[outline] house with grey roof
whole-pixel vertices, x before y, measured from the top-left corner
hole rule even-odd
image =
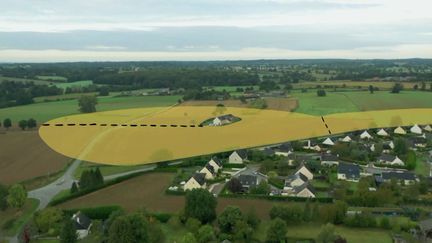
[[[360,169],[359,165],[350,163],[340,163],[338,166],[337,178],[340,180],[344,180],[358,182],[360,178]]]
[[[237,150],[232,153],[229,157],[228,163],[229,162],[231,164],[242,164],[246,161],[248,156],[247,155],[247,151],[243,149],[241,150]]]

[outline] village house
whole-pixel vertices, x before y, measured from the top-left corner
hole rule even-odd
[[[321,165],[325,166],[329,166],[338,165],[339,163],[339,157],[335,155],[326,153],[320,156],[321,164]]]
[[[340,141],[348,143],[352,141],[352,138],[348,135],[344,137],[345,138],[340,139]]]
[[[399,128],[398,126],[395,130],[394,128],[394,134],[403,135],[407,134],[406,133],[406,132],[403,128],[399,126]]]
[[[360,178],[360,169],[359,165],[355,164],[345,163],[340,163],[338,166],[337,179],[340,180],[344,180],[349,181],[358,182]]]
[[[384,164],[393,165],[404,166],[405,164],[398,156],[387,154],[382,154],[381,156],[377,158],[377,162],[380,163]]]
[[[308,141],[305,141],[305,143],[303,147],[303,149],[313,150],[319,152],[322,150],[320,146],[314,141],[310,140],[306,140]]]
[[[424,137],[414,137],[409,139],[410,143],[415,147],[420,148],[426,148],[427,146],[427,139]]]
[[[295,187],[294,190],[293,194],[297,197],[309,198],[313,198],[317,197],[314,195],[316,194],[315,190],[310,184],[306,183],[298,187]]]
[[[82,239],[88,236],[90,229],[92,225],[91,219],[79,211],[75,214],[73,214],[72,219],[73,222],[75,227],[78,238],[78,239]]]
[[[214,167],[208,163],[198,172],[204,174],[205,174],[205,179],[207,180],[211,180],[215,178],[216,177],[216,173]]]
[[[364,132],[360,134],[360,139],[368,139],[368,140],[373,138],[366,129]]]
[[[324,145],[331,146],[335,145],[335,144],[331,138],[327,138],[321,143]]]
[[[414,126],[410,128],[410,132],[414,134],[419,134],[420,136],[423,132],[421,128],[416,124]]]
[[[213,119],[212,124],[214,126],[220,126],[229,124],[233,122],[234,122],[235,118],[232,114],[229,114],[225,115],[219,116]]]
[[[302,173],[298,173],[298,174],[291,175],[286,178],[285,181],[283,190],[287,192],[289,192],[293,190],[296,187],[303,185],[303,184],[308,182],[308,178],[304,175]]]
[[[213,170],[217,173],[221,168],[222,170],[222,165],[223,167],[221,160],[216,157],[212,157],[208,163],[210,165],[215,169]]]
[[[247,191],[251,188],[254,187],[256,187],[259,183],[258,177],[255,175],[245,174],[241,174],[243,175],[238,176],[238,179],[244,190]]]
[[[229,157],[229,163],[232,164],[243,164],[246,160],[247,162],[247,151],[245,150],[235,150]]]
[[[275,148],[275,154],[278,155],[283,156],[287,156],[292,153],[294,152],[292,151],[294,151],[292,146],[291,143],[285,143],[281,144],[276,150]]]
[[[203,188],[202,189],[206,188],[205,174],[201,173],[196,173],[185,183],[184,187],[184,191]]]
[[[307,167],[303,164],[302,163],[295,173],[296,174],[300,174],[300,173],[307,177],[309,179],[307,180],[312,180],[313,178],[314,177],[312,171],[311,173],[309,169],[307,169]]]
[[[389,136],[388,132],[384,129],[380,129],[377,133],[378,136],[384,137],[388,137]]]
[[[403,171],[390,171],[386,172],[382,172],[382,174],[375,177],[377,184],[379,184],[385,182],[389,183],[393,178],[393,180],[397,180],[397,182],[405,185],[411,185],[415,183],[417,179],[414,173]]]
[[[432,132],[432,126],[430,125],[426,125],[426,127],[425,125],[423,129],[428,132]]]

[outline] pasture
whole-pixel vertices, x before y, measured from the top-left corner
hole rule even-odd
[[[40,75],[35,77],[38,78],[36,79],[49,81],[62,82],[67,82],[68,79],[66,77],[51,75],[52,76],[46,75]]]
[[[335,86],[339,88],[356,88],[354,89],[360,88],[367,89],[371,85],[380,89],[385,90],[390,90],[396,82],[373,81],[362,81],[340,80],[336,80],[334,81],[327,81],[305,82],[300,82],[293,85],[293,87],[297,89],[306,88],[316,88],[317,86],[326,87]],[[421,86],[421,82],[401,82],[405,89],[413,89],[415,85]]]
[[[18,131],[12,131],[5,133],[0,133],[0,183],[5,184],[11,184],[32,179],[36,177],[47,176],[62,170],[71,159],[52,151],[40,138],[37,131],[28,131],[24,132]]]
[[[328,135],[326,123],[333,134],[378,127],[389,127],[401,125],[426,124],[432,123],[432,109],[411,109],[359,112],[349,113],[336,113],[325,117],[326,124],[322,121],[321,117],[281,111],[226,107],[222,111],[216,107],[196,107],[179,106],[168,108],[159,107],[121,110],[63,117],[49,122],[50,126],[42,126],[39,131],[42,138],[48,145],[56,151],[70,157],[97,163],[120,165],[133,165],[180,159],[206,154],[210,154],[244,148],[258,147],[265,145]],[[211,126],[197,127],[204,120],[222,114],[231,114],[242,120],[226,126],[216,127]]]
[[[74,99],[72,100],[66,100],[51,102],[46,102],[0,109],[0,120],[7,118],[11,118],[13,122],[17,122],[23,119],[34,118],[40,123],[56,118],[80,113],[78,109],[78,101]],[[98,104],[95,108],[99,111],[105,111],[121,109],[144,107],[154,107],[152,106],[161,107],[174,105],[181,96],[131,96],[129,97],[98,97]]]
[[[65,83],[67,82],[59,83],[55,83],[54,85],[59,88],[65,89],[67,88],[78,87],[82,87],[89,86],[93,84],[93,81],[89,80],[85,80],[81,81],[71,82]]]

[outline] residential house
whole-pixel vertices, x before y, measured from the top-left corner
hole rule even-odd
[[[322,154],[320,158],[321,162],[321,165],[331,166],[340,164],[339,163],[339,157],[335,155],[326,153],[324,154]]]
[[[380,129],[377,133],[378,136],[384,137],[388,137],[389,136],[388,132],[384,129]]]
[[[360,178],[360,169],[359,165],[355,164],[347,163],[341,163],[338,165],[338,169],[337,176],[338,180],[344,180],[358,182]]]
[[[235,150],[229,157],[229,163],[232,164],[243,164],[247,159],[247,151],[245,150]]]
[[[426,125],[426,127],[425,125],[423,129],[428,132],[432,132],[432,126],[430,125]]]
[[[378,156],[377,162],[380,163],[392,165],[396,165],[403,166],[405,165],[403,161],[397,156],[388,154],[382,154],[379,158]]]
[[[207,180],[211,180],[215,178],[216,176],[216,172],[213,166],[208,163],[198,172],[204,174],[205,174],[205,179]]]
[[[342,139],[339,141],[346,142],[351,142],[352,140],[352,138],[348,135],[346,136]]]
[[[394,148],[395,147],[393,141],[388,142],[384,143],[383,144],[383,153],[391,153],[391,152]]]
[[[232,114],[229,114],[225,115],[219,116],[213,119],[212,124],[214,126],[220,126],[229,124],[233,122],[234,122],[235,118]]]
[[[258,177],[255,175],[245,174],[241,174],[238,178],[242,186],[245,190],[249,190],[249,189],[258,185],[259,184]]]
[[[299,174],[300,173],[307,177],[309,181],[310,180],[314,179],[313,178],[313,173],[308,169],[307,168],[303,163],[301,166],[300,164],[300,166],[295,173],[295,174]]]
[[[271,156],[275,155],[275,151],[271,148],[267,147],[261,150],[266,156]]]
[[[417,179],[414,173],[403,171],[390,171],[388,172],[382,172],[381,179],[378,175],[378,178],[376,178],[378,183],[383,182],[389,182],[393,179],[398,181],[398,182],[403,184],[406,185],[410,185],[415,183]]]
[[[298,187],[296,187],[294,188],[294,192],[293,194],[297,197],[309,198],[313,198],[317,197],[315,195],[316,193],[314,189],[309,183],[306,183]]]
[[[405,135],[406,133],[406,132],[403,128],[399,126],[399,128],[398,126],[395,130],[394,128],[394,133],[400,135]]]
[[[196,173],[185,183],[184,188],[185,191],[190,190],[204,188],[206,188],[205,174],[201,173]]]
[[[410,128],[410,132],[415,134],[419,134],[419,135],[423,133],[422,129],[416,124],[414,126]]]
[[[331,146],[335,145],[335,144],[331,138],[327,138],[321,143],[324,145]]]
[[[303,185],[303,184],[308,182],[308,178],[304,175],[302,173],[298,173],[298,174],[291,175],[286,178],[285,181],[284,188],[283,190],[287,192],[289,192],[293,190],[296,187]]]
[[[360,139],[372,139],[373,138],[366,129],[364,132],[360,134]]]
[[[292,153],[293,153],[294,150],[291,144],[292,143],[285,143],[281,144],[275,151],[275,154],[278,155],[283,156],[287,156]]]
[[[73,214],[72,219],[73,222],[76,230],[77,236],[79,240],[84,238],[88,236],[92,223],[91,219],[79,211],[75,214]]]
[[[222,166],[222,161],[216,157],[212,157],[208,163],[210,165],[215,169],[213,170],[217,173],[221,168],[222,170],[223,164]]]
[[[412,143],[414,147],[421,148],[426,148],[427,146],[427,139],[424,137],[414,137],[409,139],[411,143]]]
[[[314,141],[310,140],[307,140],[304,145],[303,148],[306,149],[313,150],[319,152],[322,150],[320,146]]]

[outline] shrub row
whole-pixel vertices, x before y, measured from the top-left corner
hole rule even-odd
[[[333,198],[328,197],[314,198],[293,197],[281,196],[258,195],[254,194],[220,194],[219,197],[231,198],[235,198],[256,199],[263,199],[273,201],[281,201],[304,202],[308,201],[312,202],[331,203],[333,202]]]
[[[86,215],[87,216],[92,219],[103,220],[104,220],[108,219],[112,212],[117,211],[122,209],[121,207],[117,205],[112,205],[114,206],[104,206],[88,208],[70,209],[63,209],[64,214],[70,217],[75,213],[79,211]]]
[[[224,166],[222,167],[227,168],[243,168],[247,166],[244,164],[234,164],[226,163],[222,165]]]

